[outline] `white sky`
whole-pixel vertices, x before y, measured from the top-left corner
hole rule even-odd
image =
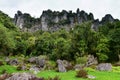
[[[59,11],[63,10],[63,9],[68,11],[71,10],[74,12],[75,12],[78,7],[81,10],[83,10],[87,12],[87,13],[91,12],[93,13],[95,18],[99,18],[100,19],[104,16],[106,15],[104,14],[113,14],[111,15],[115,18],[119,18],[120,20],[120,0],[0,0],[0,10],[4,12],[9,15],[9,16],[14,17],[14,14],[19,10],[23,12],[24,13],[29,13],[33,16],[35,17],[39,17],[41,14],[43,10],[45,10],[49,9]]]

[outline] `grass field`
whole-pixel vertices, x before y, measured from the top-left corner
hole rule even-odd
[[[120,80],[120,67],[113,67],[113,70],[109,72],[103,71],[97,71],[93,69],[89,68],[86,68],[87,71],[89,75],[92,75],[96,77],[94,80]],[[60,80],[93,80],[91,79],[86,79],[78,78],[74,77],[76,76],[76,71],[70,71],[63,73],[52,71],[47,71],[49,70],[45,71],[41,71],[37,74],[35,75],[38,77],[44,77],[46,78],[51,77],[58,76],[62,79]],[[11,73],[19,72],[15,69],[17,68],[12,66],[6,65],[2,66],[0,68],[0,73],[4,70],[6,70],[6,72]]]
[[[43,71],[38,73],[37,75],[38,77],[46,77],[47,78],[47,77],[53,77],[57,75],[61,78],[61,80],[90,80],[90,79],[82,79],[82,78],[77,78],[75,76],[76,75],[76,72],[75,71],[70,71],[65,73],[59,73],[54,71]],[[94,71],[92,72],[92,71],[88,71],[88,73],[89,75],[92,75],[96,77],[96,79],[93,80],[120,80],[120,72],[99,72],[99,71]],[[92,79],[91,80],[92,80]]]

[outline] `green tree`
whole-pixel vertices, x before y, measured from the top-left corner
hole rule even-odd
[[[8,54],[13,52],[13,50],[15,47],[14,38],[12,34],[12,32],[11,32],[6,28],[2,25],[0,25],[0,51],[6,55],[8,55]]]
[[[52,60],[54,57],[54,60],[59,59],[63,59],[70,60],[71,56],[69,52],[70,46],[70,42],[72,41],[66,40],[63,38],[59,38],[55,40],[54,44],[54,48],[52,52],[52,57],[53,55]]]
[[[110,54],[111,60],[114,60],[112,61],[116,60],[115,61],[118,60],[118,56],[120,53],[120,28],[116,28],[118,29],[111,30],[109,33],[110,43],[111,55]]]
[[[108,60],[109,56],[108,58],[110,50],[109,49],[109,40],[105,37],[101,38],[98,42],[98,46],[97,44],[96,51],[97,49],[96,53],[100,62],[104,62]]]
[[[38,37],[38,39],[36,39],[35,44],[37,53],[36,51],[37,56],[38,55],[46,55],[52,53],[53,45],[53,41],[54,41],[49,32],[44,32],[43,34]]]

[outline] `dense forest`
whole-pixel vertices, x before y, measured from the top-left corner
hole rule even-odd
[[[48,56],[51,60],[64,59],[70,61],[76,61],[81,57],[88,56],[86,55],[91,54],[97,57],[100,63],[101,62],[112,62],[119,61],[120,49],[120,21],[110,22],[111,23],[107,22],[103,25],[100,25],[98,30],[91,29],[91,21],[88,21],[81,24],[76,24],[74,28],[68,31],[64,30],[66,29],[61,29],[57,31],[53,32],[39,30],[35,32],[25,32],[21,31],[18,27],[14,25],[13,20],[7,15],[0,11],[0,55],[7,56],[21,55],[28,56],[35,56],[44,55]]]

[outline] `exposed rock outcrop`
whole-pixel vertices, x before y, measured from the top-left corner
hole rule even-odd
[[[93,65],[97,65],[98,63],[97,57],[95,57],[92,55],[88,55],[88,59],[86,63],[86,65],[87,67]]]
[[[95,19],[97,20],[94,20],[92,26],[91,24],[91,29],[96,30],[94,31],[98,30],[99,26],[101,25],[99,19]]]
[[[80,24],[87,21],[93,21],[94,19],[94,17],[92,13],[89,14],[84,11],[79,11],[81,10],[77,9],[76,13],[74,13],[71,11],[68,12],[64,10],[62,12],[56,11],[46,10],[48,11],[43,11],[42,16],[41,14],[40,18],[35,18],[30,16],[29,14],[25,13],[24,14],[20,11],[17,12],[17,14],[15,14],[14,21],[17,26],[24,31],[35,31],[39,30],[48,31],[55,31],[60,29],[61,28],[66,28],[64,29],[68,30],[73,27],[76,23]]]
[[[80,24],[84,22],[91,21],[92,21],[92,23],[91,28],[95,30],[99,29],[98,28],[98,26],[102,25],[108,22],[113,22],[116,20],[109,14],[105,15],[105,18],[104,16],[100,22],[97,18],[95,21],[93,14],[91,13],[89,13],[89,14],[82,10],[81,12],[78,8],[76,12],[69,11],[69,12],[64,10],[60,12],[58,11],[53,11],[49,10],[43,11],[42,15],[38,18],[31,17],[30,14],[24,13],[23,13],[20,11],[17,12],[17,15],[16,13],[14,19],[15,25],[17,25],[21,30],[26,31],[28,31],[33,32],[39,30],[48,31],[53,32],[51,31],[56,31],[62,28],[66,28],[64,29],[68,30],[74,27],[75,24]]]
[[[16,73],[14,74],[10,77],[7,79],[5,80],[31,80],[32,78],[36,78],[35,77],[33,74],[27,73]]]
[[[19,63],[18,59],[12,59],[8,61],[7,64],[12,65],[18,65]]]
[[[65,72],[73,69],[73,67],[71,63],[65,60],[57,60],[58,70],[60,72]]]
[[[109,22],[111,23],[115,21],[115,20],[110,14],[106,14],[104,18],[103,16],[101,23],[103,24]]]

